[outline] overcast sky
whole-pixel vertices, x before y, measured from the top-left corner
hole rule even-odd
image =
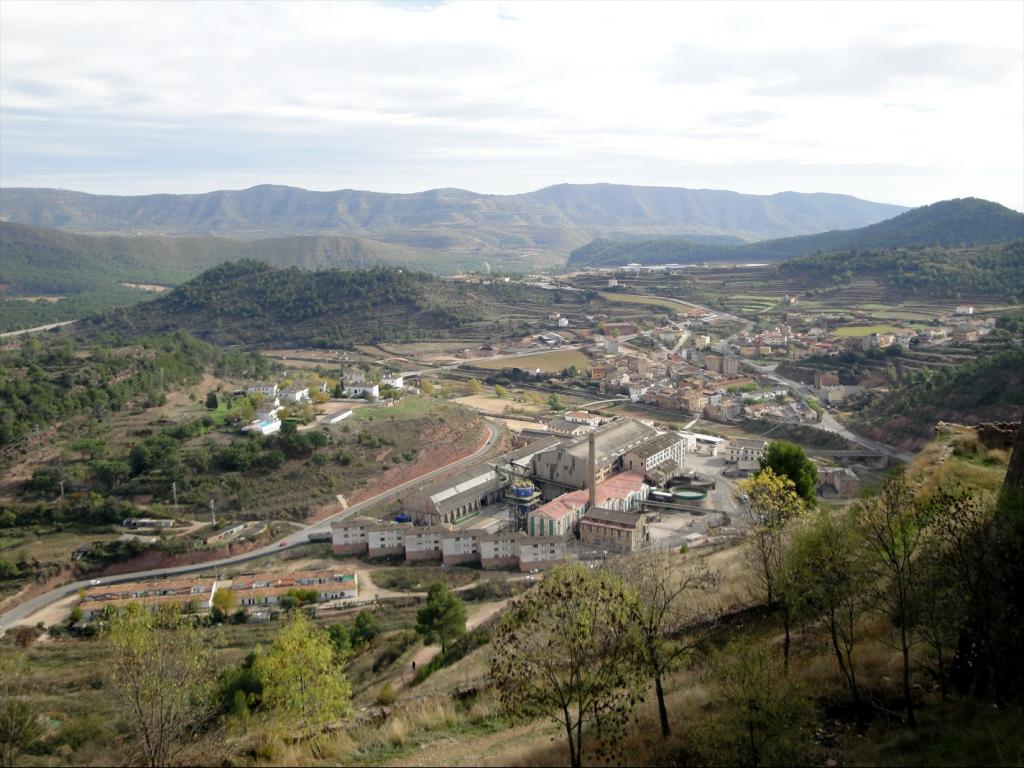
[[[275,182],[315,189],[350,188],[400,192],[452,186],[490,193],[524,192],[560,182],[605,182],[728,189],[744,192],[823,191],[910,205],[975,195],[1024,210],[1024,3],[656,3],[605,3],[263,2],[57,3],[5,0],[0,5],[0,185],[57,187],[107,193],[197,192]]]

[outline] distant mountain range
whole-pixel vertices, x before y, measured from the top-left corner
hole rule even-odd
[[[79,232],[181,235],[218,235],[253,238],[299,235],[341,235],[365,237],[375,241],[472,256],[478,259],[540,250],[557,258],[597,237],[645,235],[729,236],[742,242],[861,227],[902,213],[905,207],[869,202],[845,195],[788,193],[753,195],[725,191],[601,184],[579,185],[563,184],[520,195],[487,195],[456,189],[440,189],[410,194],[390,194],[348,190],[317,192],[292,187],[264,185],[238,191],[221,191],[192,195],[111,196],[52,189],[6,188],[0,194],[0,220]]]
[[[698,243],[685,237],[638,240],[599,239],[573,251],[568,260],[569,267],[598,266],[617,266],[633,263],[653,265],[674,263],[727,262],[774,262],[825,252],[835,252],[856,250],[970,246],[1006,242],[1024,237],[1024,215],[999,204],[975,198],[965,198],[940,202],[907,211],[890,219],[856,229],[830,231],[817,234],[770,240],[742,245]]]

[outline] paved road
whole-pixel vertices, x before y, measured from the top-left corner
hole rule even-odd
[[[389,500],[407,490],[427,481],[476,461],[496,445],[501,435],[500,428],[487,421],[488,439],[482,447],[466,458],[403,483],[314,524],[305,526],[272,544],[243,554],[202,563],[145,571],[127,573],[100,579],[101,583],[109,584],[209,571],[280,553],[288,549],[309,543],[309,534],[330,532],[331,523],[359,513],[375,505]],[[27,601],[0,615],[0,630],[10,629],[18,622],[53,602],[90,586],[90,581],[84,580],[63,585]]]
[[[908,462],[912,460],[913,455],[907,452],[880,442],[866,438],[850,430],[836,419],[827,411],[823,411],[821,421],[811,426],[838,434],[848,440],[874,452],[901,461]],[[788,388],[804,398],[813,397],[815,394],[810,386],[785,377],[773,371],[769,372],[765,367],[751,366],[755,368],[764,376]]]
[[[63,326],[76,322],[75,320],[71,320],[61,322],[48,324],[25,329],[0,333],[0,338],[5,338],[44,331]]]

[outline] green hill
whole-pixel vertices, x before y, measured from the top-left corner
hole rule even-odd
[[[800,280],[808,286],[815,284],[842,285],[857,278],[872,277],[883,285],[905,294],[950,298],[977,295],[1000,296],[1017,301],[1024,301],[1024,238],[1009,243],[961,248],[945,248],[939,247],[877,251],[859,250],[812,255],[791,260],[777,266],[777,274]]]
[[[399,246],[350,237],[302,236],[253,240],[242,240],[219,237],[174,237],[107,235],[88,235],[0,221],[0,280],[10,293],[74,294],[127,282],[172,285],[185,281],[222,262],[243,259],[254,259],[285,267],[354,269],[389,264],[444,271],[460,265],[457,259],[409,246]]]
[[[77,325],[86,333],[103,331],[130,337],[183,329],[206,341],[220,345],[284,345],[330,347],[395,340],[435,339],[453,336],[489,337],[545,316],[556,302],[585,304],[595,299],[590,294],[545,290],[517,284],[484,285],[447,280],[425,273],[393,268],[375,268],[357,271],[281,269],[254,260],[221,264],[158,298],[88,319]]]
[[[1024,237],[1024,215],[998,204],[975,198],[965,198],[939,202],[911,210],[887,220],[856,229],[831,231],[811,235],[777,239],[737,246],[696,243],[684,237],[655,239],[637,242],[597,240],[570,253],[569,267],[596,266],[618,266],[630,263],[651,264],[717,262],[750,262],[779,261],[826,252],[872,249],[951,247],[1000,243]]]
[[[1017,349],[979,358],[969,363],[953,367],[942,367],[930,372],[916,371],[886,393],[878,395],[856,418],[855,428],[867,435],[916,449],[932,439],[935,424],[939,421],[967,424],[1020,420],[1024,414],[1024,350]]]

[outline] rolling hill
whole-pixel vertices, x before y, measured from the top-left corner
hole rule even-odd
[[[488,338],[507,332],[521,334],[529,322],[546,318],[552,307],[603,301],[588,293],[544,290],[515,283],[483,284],[447,280],[422,272],[380,267],[355,271],[282,269],[252,260],[221,264],[156,299],[88,318],[75,326],[83,334],[112,333],[127,339],[181,329],[217,345],[331,347],[395,340],[436,339],[454,336]]]
[[[777,239],[743,245],[725,245],[696,243],[686,238],[655,239],[628,242],[599,239],[571,253],[568,262],[570,267],[623,265],[629,263],[652,264],[717,262],[765,262],[780,261],[819,253],[856,250],[969,246],[1005,242],[1024,237],[1024,215],[999,204],[975,198],[965,198],[940,202],[907,211],[890,219],[855,229],[830,231],[817,234]]]
[[[243,259],[253,259],[284,267],[354,269],[382,265],[399,265],[441,272],[464,266],[458,258],[412,247],[381,243],[361,238],[330,236],[301,236],[252,240],[242,240],[219,237],[176,237],[105,235],[87,235],[8,222],[0,222],[0,279],[9,294],[75,294],[128,282],[176,285],[222,262]]]
[[[439,189],[410,194],[390,194],[350,190],[321,192],[268,184],[244,190],[185,195],[110,196],[52,189],[5,188],[0,199],[0,218],[13,222],[83,232],[115,232],[262,237],[301,234],[338,234],[366,236],[376,240],[449,250],[498,251],[505,249],[541,249],[563,253],[608,232],[643,232],[649,234],[722,234],[752,240],[858,227],[888,218],[907,209],[897,206],[870,202],[843,195],[787,193],[763,196],[724,191],[600,184],[581,185],[563,184],[520,195],[487,195],[456,189]]]

